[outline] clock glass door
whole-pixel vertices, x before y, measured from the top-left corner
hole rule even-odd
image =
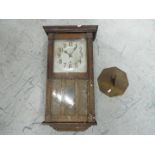
[[[52,79],[52,85],[50,89],[51,91],[51,110],[52,116],[51,118],[53,122],[86,122],[87,120],[87,109],[88,103],[87,105],[88,99],[87,100],[88,92],[88,80],[86,79],[80,78],[82,79],[77,78],[77,75],[81,73],[82,74],[87,73],[87,42],[86,38],[82,36],[83,37],[77,38],[62,38],[56,39],[54,40],[53,55],[53,73],[56,74],[60,74],[62,75],[58,78]],[[74,78],[70,78],[72,74],[76,74]],[[65,73],[67,76],[66,78],[62,78]]]
[[[51,93],[51,99],[52,97],[51,103],[52,101],[51,107],[52,121],[55,122],[86,122],[87,120],[87,101],[88,103],[87,96],[87,80],[67,80],[62,79],[60,80],[53,80],[52,83],[53,89]]]

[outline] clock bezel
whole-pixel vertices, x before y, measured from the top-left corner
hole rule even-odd
[[[56,78],[73,79],[75,78],[80,79],[87,79],[88,77],[89,72],[88,71],[89,71],[88,67],[89,69],[89,56],[90,52],[88,52],[89,46],[90,46],[88,41],[88,37],[89,38],[91,37],[85,33],[52,33],[48,35],[49,37],[48,36],[49,41],[49,45],[47,46],[49,46],[48,57],[49,58],[48,63],[49,70],[48,75],[49,78]],[[86,72],[65,72],[67,73],[63,72],[54,72],[54,41],[57,40],[77,39],[81,39],[84,38],[86,39],[86,53],[87,61],[86,59],[87,63],[87,70]]]

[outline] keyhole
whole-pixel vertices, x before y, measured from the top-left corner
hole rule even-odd
[[[115,86],[116,82],[116,75],[112,75],[111,78],[112,85]]]

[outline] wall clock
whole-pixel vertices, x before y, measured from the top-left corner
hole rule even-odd
[[[84,25],[82,26],[45,26],[43,27],[45,31],[48,36],[48,54],[47,77],[46,105],[45,114],[45,121],[42,123],[52,126],[55,130],[72,131],[81,131],[86,129],[92,125],[96,125],[95,114],[94,97],[93,66],[93,40],[95,39],[98,26],[94,25]]]

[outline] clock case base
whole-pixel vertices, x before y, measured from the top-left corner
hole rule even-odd
[[[67,123],[69,122],[63,123],[59,123],[47,122],[43,122],[44,125],[48,125],[54,128],[55,130],[60,131],[83,131],[87,129],[93,125],[97,125],[96,121],[89,123]]]
[[[75,33],[78,35],[78,33],[84,33],[87,35],[88,39],[88,53],[90,53],[89,56],[89,68],[87,74],[83,76],[79,75],[79,77],[76,74],[75,77],[80,78],[87,79],[88,79],[90,84],[89,85],[90,90],[89,94],[90,100],[88,111],[89,109],[88,116],[88,122],[59,122],[51,121],[51,117],[49,120],[49,117],[46,117],[49,113],[50,106],[48,101],[46,104],[46,109],[45,120],[43,123],[44,125],[48,125],[59,131],[83,131],[89,128],[90,126],[95,125],[97,124],[95,118],[94,96],[93,87],[94,84],[93,83],[94,79],[93,74],[93,40],[95,39],[98,26],[96,25],[84,25],[84,26],[77,27],[79,26],[45,26],[43,27],[45,31],[48,36],[49,40],[49,46],[48,50],[50,54],[51,49],[52,51],[51,44],[51,39],[53,39],[53,35],[50,34],[52,34]],[[51,78],[58,78],[59,80],[59,75],[57,75],[53,74],[52,69],[51,54],[48,55],[48,62],[47,81],[47,87],[48,89],[48,84]],[[71,75],[70,78],[71,80],[72,78],[74,79],[74,75]],[[65,78],[65,75],[63,76],[65,79],[68,78],[68,74]],[[49,100],[47,96],[47,101]]]

